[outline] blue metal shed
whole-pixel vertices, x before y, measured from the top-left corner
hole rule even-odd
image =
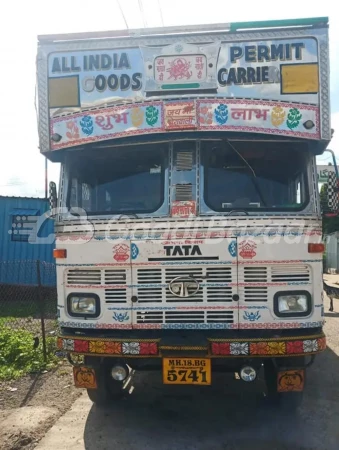
[[[46,219],[43,215],[49,208],[49,199],[20,197],[6,197],[0,196],[0,283],[21,284],[37,284],[37,265],[36,261],[41,261],[41,276],[43,284],[53,285],[55,282],[55,272],[53,256],[54,240],[54,222],[50,219]]]

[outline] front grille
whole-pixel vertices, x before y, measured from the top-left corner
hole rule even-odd
[[[266,302],[268,299],[268,289],[267,287],[263,287],[245,286],[244,289],[244,300],[247,302]]]
[[[71,269],[67,271],[67,285],[101,285],[101,269]]]
[[[303,284],[311,282],[311,270],[309,266],[305,265],[299,265],[286,264],[282,265],[262,266],[239,266],[238,279],[240,284],[239,293],[245,302],[268,302],[268,284],[275,290],[282,285]]]
[[[104,290],[104,294],[106,303],[115,303],[119,304],[127,302],[127,273],[125,269],[69,269],[66,275],[67,283],[70,287],[79,285],[93,287],[91,286],[103,287],[108,286]]]
[[[190,152],[178,152],[176,156],[176,160],[175,167],[177,171],[185,171],[192,170],[193,162],[193,152],[189,151]]]
[[[232,279],[236,281],[236,269],[231,267],[199,267],[195,268],[169,268],[137,269],[137,277],[138,285],[137,289],[138,303],[177,303],[189,303],[216,302],[221,303],[228,302],[232,302],[233,288],[231,285]],[[183,276],[191,276],[200,283],[200,287],[198,291],[194,296],[185,298],[180,298],[173,295],[169,290],[168,286],[173,279]]]
[[[193,196],[192,185],[190,184],[177,184],[175,187],[175,200],[178,201],[187,201],[192,200]]]
[[[281,266],[271,266],[271,282],[305,282],[310,283],[310,267],[306,265],[283,265]]]
[[[163,323],[172,324],[178,323],[195,324],[199,324],[207,323],[211,324],[216,323],[234,323],[234,311],[219,311],[209,310],[205,311],[201,310],[183,311],[159,311],[155,310],[150,312],[136,311],[136,324],[159,324]]]
[[[267,281],[267,267],[244,267],[244,282],[253,283],[258,283],[258,282],[262,283],[266,283]]]
[[[126,283],[126,270],[122,269],[108,269],[104,270],[104,284],[108,285],[115,284],[121,284],[125,285]]]

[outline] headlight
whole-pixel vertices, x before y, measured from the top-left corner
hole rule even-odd
[[[297,295],[293,296],[291,295],[287,295],[285,296],[280,296],[278,299],[278,308],[280,313],[295,312],[303,312],[307,311],[307,299],[305,295]]]
[[[311,296],[309,292],[305,291],[295,291],[293,292],[279,292],[275,294],[274,299],[274,311],[277,316],[284,317],[289,317],[308,316],[311,311]]]
[[[77,317],[81,317],[85,316],[94,318],[99,316],[100,312],[100,301],[98,296],[94,294],[89,295],[75,294],[69,294],[67,301],[68,309],[68,313],[72,316]]]

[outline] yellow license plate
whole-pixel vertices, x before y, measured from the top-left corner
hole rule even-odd
[[[176,384],[211,385],[211,363],[210,359],[202,358],[163,358],[163,384]]]

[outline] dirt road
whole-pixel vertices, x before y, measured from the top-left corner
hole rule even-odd
[[[218,376],[216,384],[212,388],[166,387],[161,384],[161,376],[157,374],[142,374],[135,380],[135,392],[121,403],[117,403],[103,411],[98,410],[87,398],[85,393],[74,404],[71,410],[62,416],[39,444],[36,450],[134,450],[151,449],[172,450],[176,449],[195,450],[336,450],[339,446],[339,299],[335,304],[336,313],[328,313],[328,302],[326,302],[326,331],[329,347],[326,352],[318,357],[315,363],[308,371],[307,389],[303,406],[296,418],[268,408],[263,399],[263,383],[247,384],[224,375]]]
[[[36,450],[132,450],[136,449],[187,450],[326,450],[338,450],[339,443],[339,299],[335,303],[336,313],[329,313],[327,300],[325,311],[327,323],[325,329],[328,341],[328,350],[318,357],[308,372],[307,389],[303,406],[296,417],[285,415],[268,407],[263,400],[263,381],[253,384],[245,384],[229,376],[221,375],[217,377],[217,382],[213,387],[204,389],[183,387],[177,388],[162,386],[160,374],[142,374],[135,380],[135,392],[121,403],[114,404],[105,410],[99,410],[83,395],[75,402],[71,410],[62,416],[39,444]]]

